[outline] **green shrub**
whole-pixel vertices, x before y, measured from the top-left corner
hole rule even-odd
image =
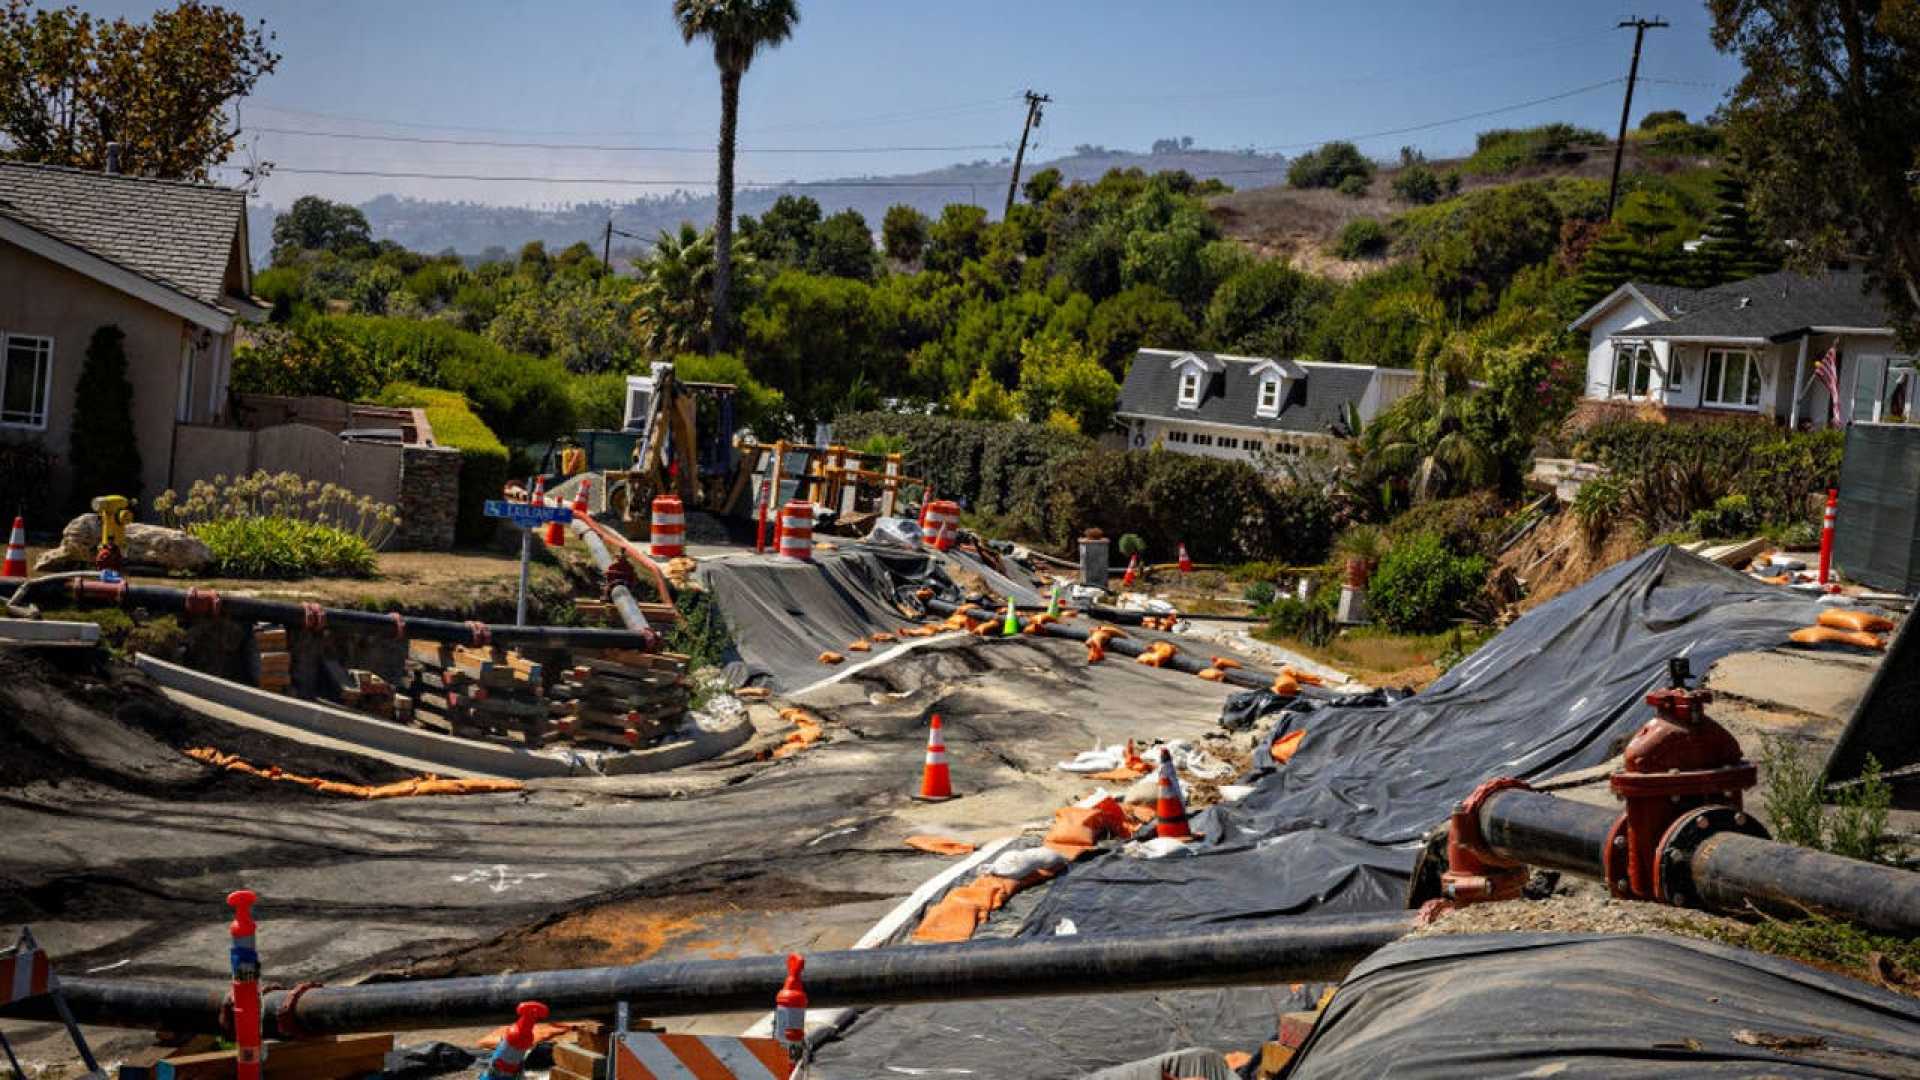
[[[496,525],[484,515],[484,501],[500,497],[507,478],[508,454],[505,446],[469,407],[464,397],[457,392],[431,389],[407,383],[396,383],[387,387],[378,398],[380,404],[423,408],[438,443],[461,451],[456,539],[465,544],[484,543],[493,533]]]
[[[1337,188],[1350,177],[1359,177],[1364,181],[1372,179],[1374,163],[1362,154],[1352,142],[1334,141],[1296,157],[1289,165],[1287,177],[1289,186],[1296,188]]]
[[[1089,527],[1098,527],[1110,535],[1137,532],[1151,552],[1173,552],[1182,541],[1200,561],[1223,563],[1267,558],[1311,565],[1323,559],[1331,539],[1333,506],[1324,490],[1310,485],[1269,485],[1249,463],[1163,452],[1094,451],[1065,462],[1053,479],[1048,536],[1063,549]]]
[[[1608,534],[1625,511],[1625,489],[1621,481],[1610,473],[1587,480],[1578,490],[1572,504],[1573,513],[1580,523],[1589,544],[1596,544]]]
[[[1484,557],[1456,555],[1438,534],[1423,533],[1398,540],[1382,559],[1369,584],[1368,597],[1371,608],[1390,629],[1406,632],[1431,632],[1443,629],[1482,588],[1489,565]]]
[[[1493,492],[1481,492],[1456,498],[1434,500],[1416,504],[1390,522],[1384,531],[1389,542],[1430,532],[1440,537],[1448,549],[1458,555],[1492,556],[1494,547],[1504,527],[1504,513],[1500,499]]]
[[[1387,229],[1375,218],[1363,217],[1350,220],[1340,231],[1334,245],[1335,254],[1344,259],[1353,260],[1376,258],[1385,253],[1389,240]]]
[[[1460,166],[1464,172],[1477,175],[1505,175],[1525,166],[1538,165],[1572,164],[1584,159],[1596,144],[1603,145],[1611,141],[1605,133],[1564,123],[1553,123],[1525,129],[1495,129],[1480,133],[1476,139],[1476,151]]]
[[[170,489],[154,499],[153,508],[166,525],[186,530],[207,522],[246,518],[281,518],[329,526],[347,531],[376,550],[385,544],[400,524],[396,508],[336,484],[308,480],[293,472],[270,473],[259,469],[250,474],[196,481],[184,496]]]
[[[980,463],[980,491],[975,507],[982,512],[1004,516],[1021,535],[1037,539],[1046,536],[1049,507],[1049,480],[1062,465],[1091,451],[1096,445],[1091,438],[1043,424],[1004,423],[992,425],[984,439]]]
[[[1585,432],[1574,449],[1576,457],[1606,466],[1619,480],[1621,510],[1644,519],[1654,533],[1691,525],[1696,512],[1713,510],[1721,499],[1734,494],[1747,499],[1747,533],[1766,527],[1793,527],[1816,519],[1826,489],[1837,486],[1845,433],[1829,430],[1807,433],[1783,431],[1767,424],[1731,420],[1699,425],[1671,425],[1628,420],[1598,425]]]
[[[1752,535],[1758,528],[1760,523],[1749,498],[1744,495],[1734,494],[1720,497],[1711,508],[1694,511],[1690,519],[1690,530],[1701,537],[1710,539],[1743,538]]]
[[[191,526],[187,530],[207,544],[213,554],[212,568],[220,575],[247,578],[301,578],[313,576],[369,577],[377,571],[375,550],[356,534],[332,526],[283,517],[237,517],[206,521]]]
[[[1049,480],[1062,465],[1090,451],[1096,445],[1090,438],[1044,424],[982,421],[951,417],[869,412],[842,415],[834,421],[835,439],[856,446],[880,437],[901,448],[907,473],[927,477],[937,498],[961,499],[969,509],[1000,518],[1010,528],[1037,539],[1051,536]]]
[[[588,375],[576,375],[566,384],[576,421],[582,430],[620,430],[623,424],[627,394],[626,374],[618,372],[604,372]]]
[[[1825,811],[1828,790],[1824,771],[1814,767],[1789,739],[1769,736],[1764,739],[1762,766],[1767,779],[1764,800],[1773,835],[1782,842],[1867,861],[1898,860],[1903,853],[1898,842],[1887,833],[1892,794],[1877,759],[1869,755],[1858,780],[1839,789],[1834,798],[1837,810],[1830,818]]]
[[[1258,608],[1267,606],[1275,600],[1277,595],[1276,586],[1271,582],[1262,580],[1249,583],[1243,591],[1243,598]]]
[[[66,523],[60,507],[49,498],[55,456],[39,441],[0,441],[0,511],[10,508],[23,515],[31,528],[56,528]]]
[[[1414,161],[1403,166],[1393,179],[1391,189],[1396,197],[1416,205],[1427,205],[1439,200],[1445,189],[1442,180],[1424,161]],[[1457,190],[1458,183],[1457,178],[1453,183]]]
[[[1352,198],[1360,198],[1365,196],[1370,189],[1371,184],[1370,177],[1357,174],[1351,174],[1344,177],[1336,186],[1336,190],[1342,194]]]

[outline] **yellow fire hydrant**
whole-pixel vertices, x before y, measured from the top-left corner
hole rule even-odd
[[[95,558],[96,569],[118,571],[124,568],[127,528],[134,520],[134,501],[124,496],[108,495],[94,498],[90,504],[101,519],[101,542]]]

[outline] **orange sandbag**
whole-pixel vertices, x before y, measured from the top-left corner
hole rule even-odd
[[[1830,644],[1842,644],[1870,650],[1881,650],[1885,648],[1885,642],[1875,635],[1862,631],[1845,631],[1826,626],[1815,626],[1793,631],[1789,636],[1794,643],[1811,645]]]
[[[770,692],[766,687],[750,686],[744,686],[735,689],[733,693],[736,698],[751,700],[762,700],[770,697]]]
[[[1124,631],[1117,627],[1110,625],[1101,625],[1091,632],[1090,637],[1100,637],[1104,639],[1121,638],[1129,637]]]
[[[1168,642],[1156,642],[1145,651],[1136,657],[1136,662],[1143,665],[1155,667],[1162,667],[1175,655],[1177,650]]]
[[[895,635],[891,633],[883,631],[877,631],[869,635],[869,639],[874,642],[884,643],[888,643],[895,640]]]
[[[1270,753],[1275,763],[1281,765],[1288,763],[1297,750],[1299,744],[1306,733],[1304,729],[1299,729],[1282,736],[1274,741],[1270,747]]]
[[[962,856],[970,854],[977,849],[973,843],[946,838],[926,835],[913,835],[905,838],[905,843],[908,847],[928,853],[949,856]]]
[[[859,639],[849,644],[846,649],[850,652],[868,652],[872,649],[870,643],[865,639]]]
[[[1299,681],[1284,671],[1277,675],[1270,689],[1276,696],[1287,698],[1296,697],[1299,692]]]
[[[1090,638],[1087,643],[1087,658],[1089,664],[1098,663],[1104,661],[1106,655],[1102,639],[1096,638]]]
[[[1221,669],[1238,669],[1243,666],[1240,662],[1231,658],[1218,656],[1214,656],[1210,658],[1210,663],[1213,667]]]
[[[1296,683],[1317,686],[1325,686],[1325,680],[1315,674],[1287,665],[1282,668],[1282,674],[1291,677]]]
[[[1216,682],[1220,682],[1224,680],[1225,674],[1222,670],[1216,667],[1208,667],[1196,673],[1197,677],[1207,681]]]
[[[1897,626],[1893,620],[1871,612],[1839,609],[1827,609],[1820,612],[1818,619],[1818,625],[1842,630],[1881,633],[1892,631]]]
[[[1018,890],[1018,883],[1006,878],[984,874],[970,883],[953,889],[937,903],[930,907],[912,936],[913,940],[925,942],[956,942],[968,940],[979,924]]]
[[[845,660],[844,656],[838,653],[828,651],[820,653],[818,660],[821,664],[834,665],[841,663]]]
[[[1092,807],[1067,806],[1056,810],[1054,820],[1043,842],[1048,847],[1072,859],[1076,859],[1108,836],[1132,831],[1124,809],[1113,798],[1107,798]]]

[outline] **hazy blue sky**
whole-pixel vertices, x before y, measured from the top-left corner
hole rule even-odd
[[[1520,0],[1314,3],[1140,0],[803,0],[795,38],[756,61],[743,86],[740,177],[748,181],[897,173],[1010,154],[1023,112],[1017,95],[1029,86],[1054,96],[1034,151],[1042,159],[1082,143],[1144,149],[1155,137],[1189,135],[1202,147],[1282,149],[1476,114],[1624,77],[1633,33],[1613,25],[1631,14],[1665,15],[1674,28],[1649,33],[1633,113],[1670,106],[1697,116],[1712,110],[1738,68],[1712,48],[1701,4],[1663,11],[1606,1]],[[666,0],[225,0],[275,30],[285,60],[244,107],[245,125],[442,139],[601,143],[691,150],[561,150],[339,140],[259,132],[257,153],[286,167],[541,177],[609,177],[710,184],[718,92],[709,50],[681,44]],[[620,197],[668,188],[294,175],[283,170],[262,193],[280,205],[306,190],[359,199],[382,191],[517,204]],[[1622,90],[1617,83],[1535,106],[1419,131],[1357,140],[1380,158],[1409,142],[1437,154],[1465,149],[1478,129],[1564,119],[1612,131]],[[145,16],[156,0],[82,0],[93,12]],[[915,147],[871,154],[775,153],[771,150]]]

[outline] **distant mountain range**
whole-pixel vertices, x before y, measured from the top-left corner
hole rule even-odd
[[[644,243],[615,237],[615,253],[638,254],[661,232],[688,220],[706,228],[714,214],[714,196],[677,193],[619,202],[582,203],[555,210],[379,196],[361,205],[376,239],[393,240],[412,250],[435,253],[450,249],[466,257],[482,256],[497,248],[510,253],[531,240],[541,240],[553,251],[583,240],[599,249],[610,215],[616,229],[648,239]],[[845,178],[821,183],[739,190],[735,198],[736,214],[762,214],[782,193],[811,195],[828,214],[849,208],[858,210],[877,233],[887,207],[904,202],[934,217],[950,202],[971,202],[985,207],[997,219],[1004,204],[1011,161],[961,163],[922,173]],[[1070,155],[1048,161],[1028,161],[1022,179],[1048,167],[1059,169],[1066,180],[1094,181],[1112,169],[1137,167],[1148,172],[1183,170],[1201,179],[1218,178],[1237,190],[1284,183],[1286,159],[1280,155],[1163,147],[1146,154],[1083,145]],[[249,208],[249,228],[256,263],[264,265],[270,248],[273,219],[285,208],[257,203]]]

